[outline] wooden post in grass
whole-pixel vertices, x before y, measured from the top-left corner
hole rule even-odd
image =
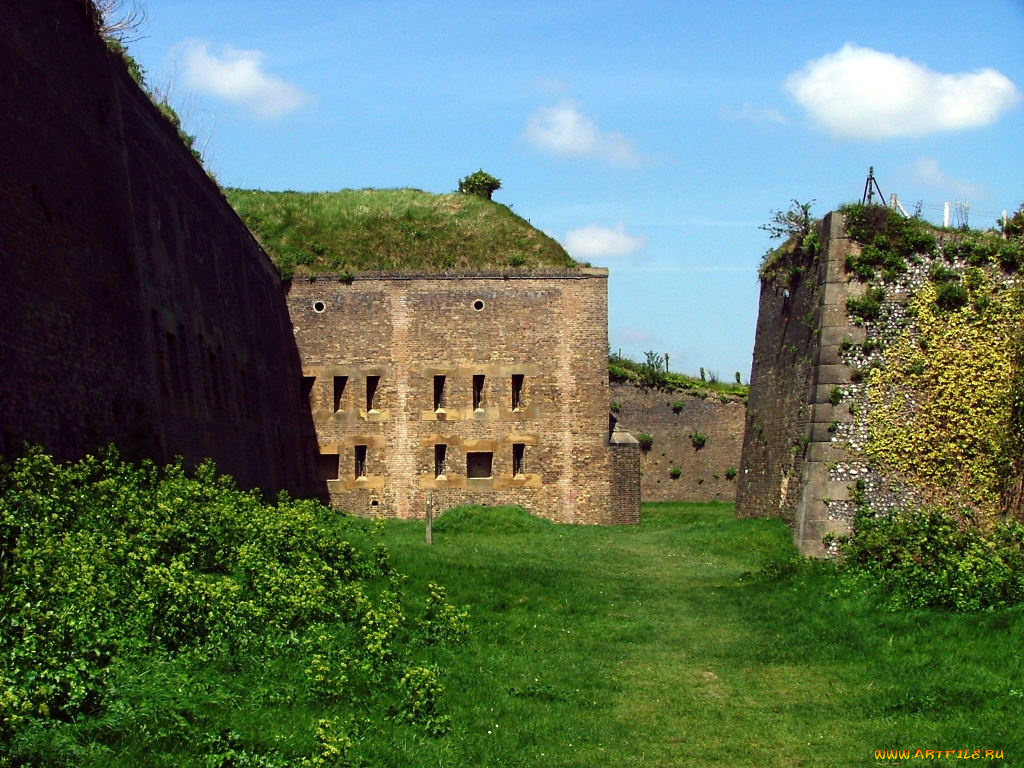
[[[432,543],[432,492],[427,490],[426,497],[426,543],[431,546]]]

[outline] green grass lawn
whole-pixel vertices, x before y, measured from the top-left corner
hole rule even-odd
[[[427,547],[422,522],[390,521],[385,535],[398,569],[409,575],[409,587],[419,592],[429,580],[444,584],[453,603],[469,606],[474,629],[469,642],[443,653],[445,703],[454,725],[448,738],[379,745],[374,764],[429,766],[758,766],[875,766],[875,749],[1004,750],[999,765],[1024,765],[1024,623],[1021,609],[969,616],[934,612],[885,613],[857,596],[830,596],[839,586],[828,566],[787,567],[792,551],[789,531],[775,521],[734,519],[731,505],[648,504],[641,526],[612,528],[562,526],[496,509],[441,518]],[[931,764],[963,765],[954,755]]]

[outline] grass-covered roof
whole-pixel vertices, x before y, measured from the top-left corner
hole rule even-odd
[[[225,188],[227,198],[287,278],[295,274],[381,272],[544,271],[574,269],[580,267],[556,241],[504,206],[473,194],[434,194],[412,189],[370,189],[307,193],[289,191],[279,192]]]

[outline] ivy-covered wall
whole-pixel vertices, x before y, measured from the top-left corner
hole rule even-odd
[[[816,261],[806,261],[817,277],[815,318],[805,357],[814,359],[811,380],[796,366],[787,389],[778,362],[771,367],[771,376],[758,375],[758,362],[780,353],[779,309],[762,297],[738,508],[738,514],[779,514],[789,521],[802,552],[819,556],[835,551],[835,537],[849,532],[857,506],[866,505],[879,514],[934,504],[957,510],[977,526],[1000,517],[1020,515],[1022,490],[1022,361],[1024,303],[1018,270],[1024,260],[1021,237],[990,233],[938,230],[921,220],[904,218],[884,207],[852,205],[826,217]],[[776,454],[793,445],[806,447],[776,487],[759,487],[744,478],[764,473],[767,447],[757,450],[757,426]],[[763,275],[763,294],[785,290],[793,256],[777,257],[782,266]],[[801,498],[785,509],[780,502],[782,483],[799,484]],[[777,391],[774,403],[765,400],[765,384]]]

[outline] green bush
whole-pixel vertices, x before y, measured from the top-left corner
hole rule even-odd
[[[885,515],[878,515],[863,505],[856,515],[853,534],[840,542],[843,569],[849,578],[871,590],[879,590],[892,608],[939,608],[960,611],[988,610],[1024,602],[1024,527],[1016,522],[998,523],[989,531],[981,530],[969,512],[957,513],[942,507],[916,509]]]
[[[949,311],[954,311],[966,305],[970,299],[968,291],[960,282],[943,282],[938,284],[936,300],[937,305],[944,310]]]
[[[828,401],[834,406],[838,406],[842,401],[844,394],[842,388],[837,385],[830,390]]]
[[[929,279],[936,283],[942,283],[955,282],[960,280],[960,276],[958,272],[943,265],[937,262],[931,268],[929,272]]]
[[[641,450],[645,451],[645,452],[650,450],[653,444],[653,436],[648,433],[639,433],[636,437],[640,445]]]
[[[695,450],[701,450],[705,445],[707,441],[707,436],[703,433],[699,431],[695,431],[690,433],[689,437]]]
[[[397,593],[402,577],[391,569],[387,549],[373,543],[374,525],[307,500],[282,499],[267,505],[257,493],[240,491],[208,461],[189,473],[178,463],[161,469],[149,462],[136,466],[121,460],[113,450],[62,466],[36,448],[12,464],[0,467],[0,659],[0,740],[24,744],[23,736],[55,722],[85,724],[91,717],[110,716],[125,733],[157,710],[167,719],[168,736],[188,742],[200,735],[189,731],[189,715],[174,708],[191,706],[167,686],[149,682],[153,670],[165,668],[182,677],[223,667],[272,668],[285,656],[306,673],[305,688],[291,681],[290,699],[316,695],[349,708],[385,706],[377,692],[398,686],[411,648],[455,640],[465,634],[465,614],[446,605],[443,591],[431,584],[424,617],[408,615]]]
[[[851,204],[840,208],[846,217],[847,229],[851,237],[863,246],[860,254],[852,254],[847,258],[846,267],[861,280],[873,279],[876,270],[881,269],[883,282],[892,282],[907,270],[907,260],[918,255],[930,255],[935,251],[937,244],[935,234],[927,223],[915,217],[904,217],[893,209],[878,205]]]
[[[490,200],[494,192],[501,188],[501,183],[499,179],[487,173],[481,169],[476,172],[465,177],[459,181],[458,189],[459,193],[470,194]]]
[[[882,303],[885,298],[885,291],[881,288],[869,288],[861,298],[852,297],[847,300],[847,309],[851,317],[862,322],[876,320],[881,314]]]
[[[669,470],[669,476],[673,479],[679,479],[682,474],[682,469],[678,466],[673,465]]]

